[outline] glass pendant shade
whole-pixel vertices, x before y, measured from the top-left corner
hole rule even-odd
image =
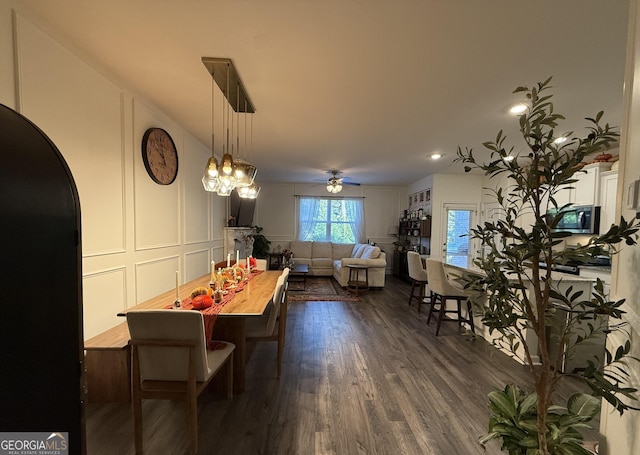
[[[230,195],[233,190],[235,186],[233,185],[225,185],[219,178],[219,187],[216,192],[220,196],[230,196]]]
[[[253,183],[255,176],[257,172],[257,168],[250,163],[242,159],[235,159],[234,162],[234,172],[236,179],[236,186],[241,187],[248,187]]]
[[[245,199],[249,197],[249,193],[250,189],[248,186],[243,187],[237,186],[236,189],[237,192],[239,197]]]
[[[250,199],[256,199],[259,193],[261,188],[254,183],[249,187],[249,194],[247,198]]]
[[[218,177],[218,160],[213,156],[208,159],[203,176],[202,181],[205,191],[212,192],[216,192],[219,186]]]
[[[222,158],[221,165],[220,169],[224,175],[230,176],[233,173],[234,161],[231,154],[227,153],[225,153]]]
[[[236,179],[234,175],[227,175],[223,174],[218,176],[218,180],[220,185],[220,187],[229,187],[232,191],[236,186]]]
[[[217,191],[219,187],[219,183],[217,178],[214,178],[208,177],[206,173],[205,174],[202,179],[202,181],[205,191],[210,192],[215,192]]]
[[[253,183],[251,185],[244,187],[236,187],[236,190],[240,198],[247,199],[253,199],[257,198],[258,194],[260,191],[260,187]]]

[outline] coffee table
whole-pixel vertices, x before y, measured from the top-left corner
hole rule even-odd
[[[299,282],[303,283],[302,288],[289,288],[289,291],[306,291],[306,283],[307,277],[309,270],[307,264],[297,264],[290,270],[289,277],[289,283],[295,282]],[[293,276],[294,280],[291,279]]]

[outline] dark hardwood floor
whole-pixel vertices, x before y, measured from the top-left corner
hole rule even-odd
[[[407,306],[410,285],[389,276],[384,290],[373,290],[363,295],[361,302],[290,302],[282,378],[275,378],[275,343],[252,344],[247,366],[246,392],[228,401],[216,390],[204,392],[199,399],[199,445],[201,454],[340,454],[403,454],[464,455],[501,453],[495,441],[484,450],[476,441],[485,432],[488,418],[486,393],[509,382],[528,384],[525,368],[479,339],[473,339],[457,332],[457,324],[444,324],[439,336],[435,337],[435,323],[426,324],[427,306],[418,314],[415,305]],[[90,455],[133,454],[133,424],[129,406],[124,404],[89,404],[87,408],[87,448]],[[143,408],[145,454],[187,454],[185,407],[182,403],[146,401]],[[564,393],[569,394],[577,384],[565,384]]]

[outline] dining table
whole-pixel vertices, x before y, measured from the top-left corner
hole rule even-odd
[[[244,393],[246,381],[246,319],[262,316],[273,296],[277,280],[282,271],[253,271],[245,282],[241,282],[237,289],[229,289],[230,296],[225,296],[220,306],[209,311],[209,317],[214,313],[214,322],[208,336],[213,340],[228,341],[235,345],[233,368],[235,393]],[[88,400],[95,402],[130,401],[130,354],[128,346],[130,337],[126,321],[90,339],[85,341],[85,365]],[[135,310],[172,308],[177,295],[186,305],[174,311],[198,311],[190,308],[188,304],[192,290],[198,287],[210,287],[211,275],[207,274],[119,312],[118,316],[126,316],[127,312]],[[203,310],[203,315],[207,318],[207,310]]]

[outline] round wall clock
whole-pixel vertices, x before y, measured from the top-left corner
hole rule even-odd
[[[149,128],[145,133],[142,140],[142,156],[145,167],[150,177],[157,183],[163,185],[170,185],[175,179],[178,172],[178,154],[174,143],[170,135],[164,130],[160,128]]]

